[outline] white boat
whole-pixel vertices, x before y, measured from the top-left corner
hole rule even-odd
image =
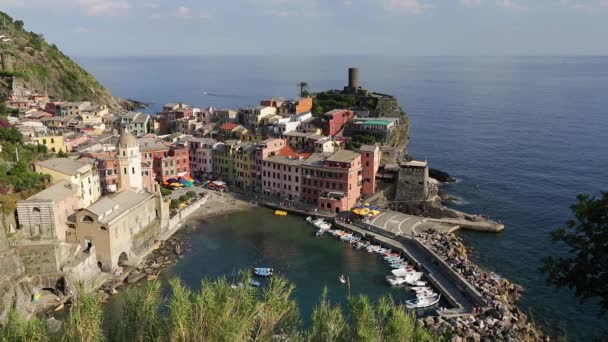
[[[319,229],[316,233],[315,235],[317,236],[321,236],[322,235],[327,231],[323,229]]]
[[[432,290],[432,288],[427,286],[416,286],[409,288],[414,291],[421,291]]]
[[[346,277],[345,279],[344,275],[342,275],[339,277],[339,281],[343,284],[347,283],[346,282]]]
[[[391,275],[386,277],[387,282],[392,286],[396,286],[406,284],[410,284],[418,280],[423,276],[422,272],[413,272],[402,276]]]
[[[307,222],[312,223],[313,219],[313,217],[312,216],[308,216],[306,219]]]
[[[417,273],[416,272],[413,268],[398,268],[400,269],[395,269],[390,272],[395,276],[406,276],[413,273]]]
[[[437,304],[440,300],[440,294],[436,294],[433,296],[422,296],[415,298],[417,299],[407,300],[406,303],[406,308],[410,309],[423,308],[431,306]]]

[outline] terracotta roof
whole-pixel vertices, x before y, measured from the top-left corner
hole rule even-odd
[[[231,131],[235,129],[235,128],[239,126],[238,124],[234,123],[227,123],[220,126],[220,130],[227,130]]]

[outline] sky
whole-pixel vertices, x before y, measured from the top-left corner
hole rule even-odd
[[[424,56],[503,56],[608,55],[608,0],[0,0],[0,9],[13,17],[24,21],[26,29],[43,34],[48,42],[57,44],[64,52],[76,56],[186,56],[211,55],[303,55],[308,56],[349,55]]]

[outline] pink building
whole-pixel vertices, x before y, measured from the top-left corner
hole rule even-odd
[[[354,117],[354,112],[349,110],[341,109],[336,109],[326,113],[322,115],[320,119],[322,129],[324,135],[333,137],[342,131],[347,122]]]
[[[270,155],[276,155],[279,151],[287,146],[286,140],[282,139],[278,139],[270,138],[272,139],[267,139],[256,145],[256,149],[253,155],[253,162],[254,166],[253,169],[252,186],[256,191],[260,192],[262,191],[263,183],[262,174],[263,176],[263,160],[267,159]]]
[[[327,157],[323,154],[317,153],[313,154],[303,165],[302,197],[306,203],[316,204],[319,210],[337,212],[349,210],[356,205],[357,201],[361,198],[362,174],[361,156],[359,153],[347,150],[340,150]]]
[[[293,201],[300,201],[302,192],[302,166],[304,162],[304,157],[294,153],[288,146],[274,155],[270,156],[263,160],[262,167],[262,190],[264,194],[280,197],[281,199]]]
[[[151,163],[142,163],[141,167],[142,177],[143,188],[147,190],[149,192],[154,193],[154,185],[155,181],[153,169]]]
[[[66,148],[67,152],[71,152],[72,151],[79,146],[86,143],[91,140],[92,140],[90,136],[83,134],[76,137],[70,138],[65,138],[64,141]]]
[[[359,151],[361,155],[363,180],[362,191],[362,196],[370,196],[374,194],[376,190],[376,176],[379,169],[380,164],[381,154],[378,146],[374,145],[362,145]]]
[[[207,138],[191,138],[188,142],[190,165],[192,176],[198,179],[202,179],[209,176],[213,173],[213,148],[218,143],[216,140]]]

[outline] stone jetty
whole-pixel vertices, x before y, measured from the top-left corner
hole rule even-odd
[[[418,321],[430,329],[439,333],[448,332],[452,333],[452,341],[510,340],[515,341],[540,341],[545,340],[543,334],[527,318],[526,314],[516,307],[516,302],[519,298],[522,291],[521,287],[493,273],[486,272],[469,260],[467,250],[461,239],[450,233],[437,232],[432,229],[419,234],[419,239],[445,261],[480,292],[489,305],[484,308],[475,308],[472,315],[458,315],[451,317],[447,315],[441,315],[437,317],[427,317]]]

